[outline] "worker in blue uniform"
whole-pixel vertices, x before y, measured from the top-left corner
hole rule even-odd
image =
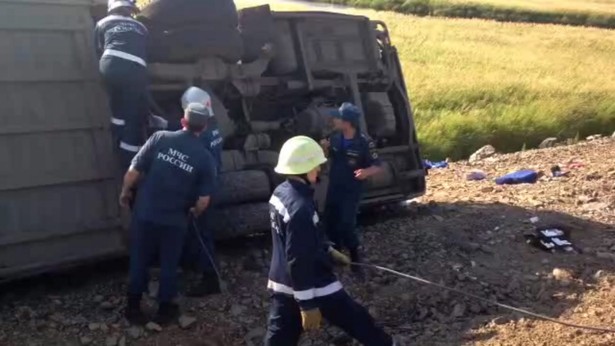
[[[177,292],[177,270],[188,225],[189,213],[193,217],[198,217],[208,208],[216,177],[215,167],[211,155],[202,145],[198,137],[205,129],[209,115],[207,109],[200,104],[189,104],[182,120],[183,129],[174,132],[160,131],[152,135],[134,158],[130,167],[125,175],[119,203],[126,208],[132,200],[132,188],[139,182],[139,190],[135,200],[130,237],[130,277],[126,317],[132,323],[138,324],[145,323],[146,319],[140,308],[141,295],[147,290],[149,261],[158,252],[160,264],[159,308],[155,321],[160,324],[166,324],[178,317],[179,309],[173,302]]]
[[[318,224],[320,220],[315,207],[313,185],[317,182],[320,166],[327,161],[322,149],[316,141],[306,136],[298,136],[290,139],[283,144],[275,171],[288,178],[275,189],[270,199],[270,215],[273,245],[268,287],[272,294],[271,304],[265,341],[265,346],[290,346],[297,345],[302,331],[317,330],[323,317],[332,324],[337,326],[364,345],[369,346],[386,346],[395,345],[391,337],[377,326],[365,308],[358,304],[349,296],[335,276],[332,269],[334,262],[346,265],[350,264],[350,259],[330,246]]]
[[[215,190],[211,197],[210,208],[191,223],[188,227],[195,228],[188,232],[185,249],[185,255],[186,261],[191,262],[196,261],[196,268],[201,274],[201,280],[195,285],[188,289],[187,295],[191,297],[202,297],[206,295],[219,293],[221,292],[218,265],[215,253],[215,244],[212,229],[212,216],[211,209],[215,202]],[[221,157],[223,141],[222,137],[216,123],[210,94],[202,89],[195,87],[191,87],[186,90],[182,96],[181,100],[183,108],[192,103],[198,103],[204,106],[207,110],[209,115],[207,128],[199,137],[203,146],[209,151],[214,160],[218,175],[221,169]],[[215,189],[219,188],[217,181]]]
[[[95,29],[95,48],[100,59],[99,67],[108,93],[112,115],[111,121],[115,145],[118,149],[121,164],[125,170],[145,140],[149,110],[147,89],[146,46],[148,31],[144,25],[131,17],[138,11],[135,0],[108,0],[108,16],[98,22]]]
[[[182,96],[181,101],[183,109],[190,103],[201,103],[208,109],[210,116],[206,131],[203,132],[200,137],[203,143],[213,156],[216,163],[218,173],[220,172],[222,165],[222,160],[223,138],[218,126],[212,104],[211,95],[206,91],[200,88],[194,86],[187,89]]]
[[[356,263],[361,262],[360,243],[356,228],[356,219],[363,189],[363,184],[366,179],[377,174],[381,171],[379,157],[374,143],[366,134],[361,132],[359,124],[361,113],[358,107],[350,103],[343,103],[340,108],[333,113],[333,123],[336,131],[327,139],[321,142],[325,151],[330,159],[329,183],[325,208],[325,221],[328,236],[338,250],[347,249],[350,253],[351,260]],[[353,265],[352,269],[356,273],[362,275],[361,267]]]

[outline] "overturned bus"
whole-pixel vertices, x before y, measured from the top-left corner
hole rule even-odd
[[[329,112],[345,101],[355,102],[363,111],[362,128],[375,140],[383,161],[384,173],[369,180],[362,204],[364,208],[397,202],[422,195],[425,190],[425,172],[420,155],[411,107],[398,56],[385,24],[365,17],[321,12],[272,12],[268,6],[242,9],[237,18],[239,40],[219,40],[223,42],[240,42],[239,55],[237,48],[230,50],[240,58],[200,52],[171,57],[160,54],[149,63],[151,91],[158,112],[172,122],[181,117],[181,94],[192,85],[210,91],[215,114],[224,138],[223,162],[220,193],[215,211],[215,231],[218,238],[235,237],[269,229],[268,198],[280,179],[273,171],[279,148],[286,139],[301,133],[319,140],[330,132]],[[109,126],[110,115],[105,94],[101,86],[92,39],[93,27],[106,3],[83,0],[0,0],[0,116],[3,125],[0,129],[0,280],[123,254],[125,250],[121,211],[117,204],[119,184]],[[324,206],[326,174],[317,192],[319,205]]]

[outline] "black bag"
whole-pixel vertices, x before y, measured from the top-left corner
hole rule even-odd
[[[536,229],[533,234],[526,234],[525,237],[527,243],[536,247],[542,250],[554,253],[557,252],[578,253],[582,252],[570,241],[570,231],[560,226],[545,226]]]

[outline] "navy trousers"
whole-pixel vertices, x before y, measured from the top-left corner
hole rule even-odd
[[[132,223],[131,229],[130,250],[129,289],[129,294],[134,295],[139,295],[147,291],[149,278],[148,275],[148,268],[156,253],[159,257],[160,267],[160,283],[158,299],[160,303],[168,303],[172,301],[177,294],[178,288],[178,281],[177,272],[185,237],[186,227],[180,227],[163,225],[139,220],[135,218]]]
[[[338,190],[330,188],[327,195],[327,199],[325,207],[325,224],[328,238],[339,249],[345,248],[351,250],[358,249],[360,242],[356,225],[358,209],[361,197],[361,191]]]
[[[209,208],[193,222],[190,221],[188,234],[186,236],[186,242],[184,248],[184,255],[182,261],[185,266],[195,268],[202,273],[215,274],[214,264],[218,268],[215,252],[215,243],[210,223],[212,214]]]
[[[149,108],[147,96],[148,91],[147,72],[146,68],[134,62],[111,56],[106,56],[101,58],[99,66],[108,94],[112,116],[111,122],[114,142],[118,150],[121,164],[123,169],[127,169],[132,159],[146,140],[146,121],[149,116]]]
[[[365,346],[393,346],[393,339],[379,327],[375,323],[365,308],[354,301],[343,289],[332,295],[320,298],[319,306],[323,317],[330,323],[338,327]],[[264,346],[292,346],[297,345],[303,330],[299,306],[293,297],[274,293],[271,300],[271,306],[268,321],[268,326]]]

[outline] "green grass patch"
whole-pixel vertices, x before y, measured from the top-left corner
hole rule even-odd
[[[390,11],[421,16],[437,16],[455,18],[474,18],[494,20],[504,22],[516,22],[550,24],[557,24],[615,29],[615,11],[610,13],[610,7],[605,6],[594,9],[591,5],[594,0],[588,0],[589,6],[585,7],[581,4],[565,6],[550,3],[543,6],[538,6],[531,3],[527,5],[523,3],[490,0],[484,1],[477,0],[473,1],[445,0],[304,0],[308,2],[317,2],[372,9],[380,11]],[[615,2],[604,1],[615,9]]]
[[[486,144],[493,144],[499,151],[508,152],[535,147],[547,137],[557,137],[561,140],[582,138],[598,133],[610,135],[615,129],[615,30],[552,25],[534,25],[488,21],[409,16],[398,13],[355,9],[344,9],[345,13],[360,15],[385,22],[390,30],[393,45],[397,47],[414,109],[418,134],[424,156],[436,160],[448,157],[455,159],[466,158],[475,150]],[[271,3],[274,10],[308,10],[304,5]],[[239,0],[236,4],[246,6],[263,4],[265,0]],[[577,6],[577,0],[552,0],[554,2]],[[506,0],[524,5],[527,0]],[[505,0],[480,0],[498,2]]]

